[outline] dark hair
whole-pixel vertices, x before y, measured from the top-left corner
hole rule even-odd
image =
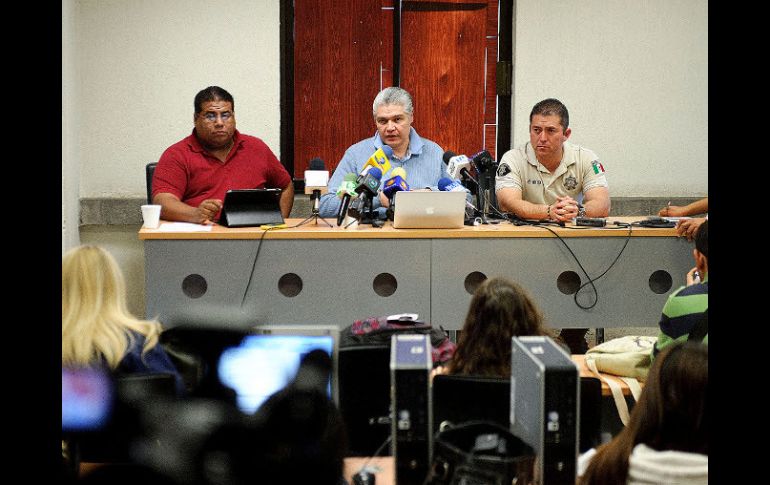
[[[705,220],[700,226],[697,231],[695,237],[695,245],[696,249],[708,259],[708,220]]]
[[[535,336],[542,335],[554,338],[553,332],[545,327],[542,314],[524,288],[506,278],[496,277],[484,281],[474,292],[456,350],[446,368],[450,374],[469,374],[506,377],[510,376],[511,354],[511,338],[515,336]]]
[[[529,120],[531,125],[533,115],[540,115],[544,116],[555,115],[559,116],[561,121],[560,123],[565,131],[569,126],[569,116],[568,111],[565,105],[557,99],[553,98],[548,98],[537,103],[533,108],[530,114]]]
[[[608,484],[626,483],[630,455],[637,444],[644,444],[658,451],[671,450],[709,455],[709,439],[707,413],[708,407],[708,345],[696,342],[685,342],[666,347],[653,363],[639,400],[633,408],[628,425],[619,432],[610,442],[599,447],[582,478],[581,484]]]
[[[206,102],[217,101],[221,101],[230,102],[233,110],[234,110],[234,100],[231,94],[223,88],[216,86],[209,86],[196,94],[194,102],[195,115],[199,114],[202,110],[202,104]]]

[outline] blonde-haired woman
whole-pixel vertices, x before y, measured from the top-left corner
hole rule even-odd
[[[62,258],[62,365],[70,367],[92,366],[104,366],[117,375],[136,373],[170,373],[175,376],[178,392],[182,392],[184,385],[180,375],[158,341],[162,329],[158,322],[137,319],[127,310],[123,275],[113,256],[101,247],[90,245],[82,245],[69,250]]]

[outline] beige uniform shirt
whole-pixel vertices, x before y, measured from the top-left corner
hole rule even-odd
[[[564,152],[562,160],[554,173],[549,172],[537,159],[530,141],[519,147],[511,150],[504,154],[499,164],[496,176],[496,191],[508,187],[521,190],[523,200],[537,204],[554,204],[558,196],[569,196],[582,203],[583,193],[595,187],[608,187],[604,168],[594,151],[564,141],[563,146]]]

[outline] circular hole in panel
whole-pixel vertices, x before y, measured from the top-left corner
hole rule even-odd
[[[672,287],[673,281],[671,275],[667,271],[663,270],[657,270],[650,275],[649,280],[649,286],[652,291],[657,294],[664,294],[670,291]]]
[[[395,293],[397,286],[397,281],[395,277],[391,274],[387,273],[380,273],[374,278],[373,285],[374,292],[378,295],[384,297],[388,297]]]
[[[476,271],[477,272],[472,272],[465,277],[464,286],[467,293],[473,294],[480,284],[481,285],[488,277],[483,273]]]
[[[280,277],[278,284],[278,288],[281,294],[287,297],[295,297],[302,291],[303,285],[302,279],[296,273],[287,273]]]
[[[191,274],[184,278],[182,285],[182,289],[184,294],[190,298],[196,299],[204,295],[207,291],[207,283],[204,277],[198,274]]]
[[[566,295],[575,294],[578,290],[581,284],[581,278],[576,272],[572,271],[564,271],[558,276],[557,281],[557,287],[559,291]]]

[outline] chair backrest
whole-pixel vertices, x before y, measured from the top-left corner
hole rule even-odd
[[[510,428],[510,379],[483,376],[463,375],[436,375],[432,381],[433,395],[433,433],[437,432],[443,423],[455,425],[472,420],[492,421],[506,428]]]
[[[374,344],[340,347],[338,358],[339,405],[347,430],[350,456],[371,456],[390,435],[390,344]]]
[[[175,397],[176,393],[176,381],[174,375],[170,373],[141,373],[137,374],[125,374],[121,375],[115,379],[117,396],[123,401],[131,403],[140,402],[152,396],[161,396],[169,398]]]
[[[155,169],[157,165],[157,162],[151,162],[146,165],[146,182],[147,200],[147,204],[152,204],[152,181]]]
[[[433,424],[434,433],[439,430],[442,423],[446,422],[456,425],[466,421],[475,420],[491,421],[507,428],[510,428],[510,379],[479,376],[455,375],[436,375],[433,380]],[[583,452],[600,444],[600,430],[602,405],[601,380],[591,377],[580,377],[580,435],[579,451]]]
[[[602,387],[601,382],[598,378],[581,376],[580,381],[580,434],[579,451],[582,453],[601,444],[601,426],[602,404]]]

